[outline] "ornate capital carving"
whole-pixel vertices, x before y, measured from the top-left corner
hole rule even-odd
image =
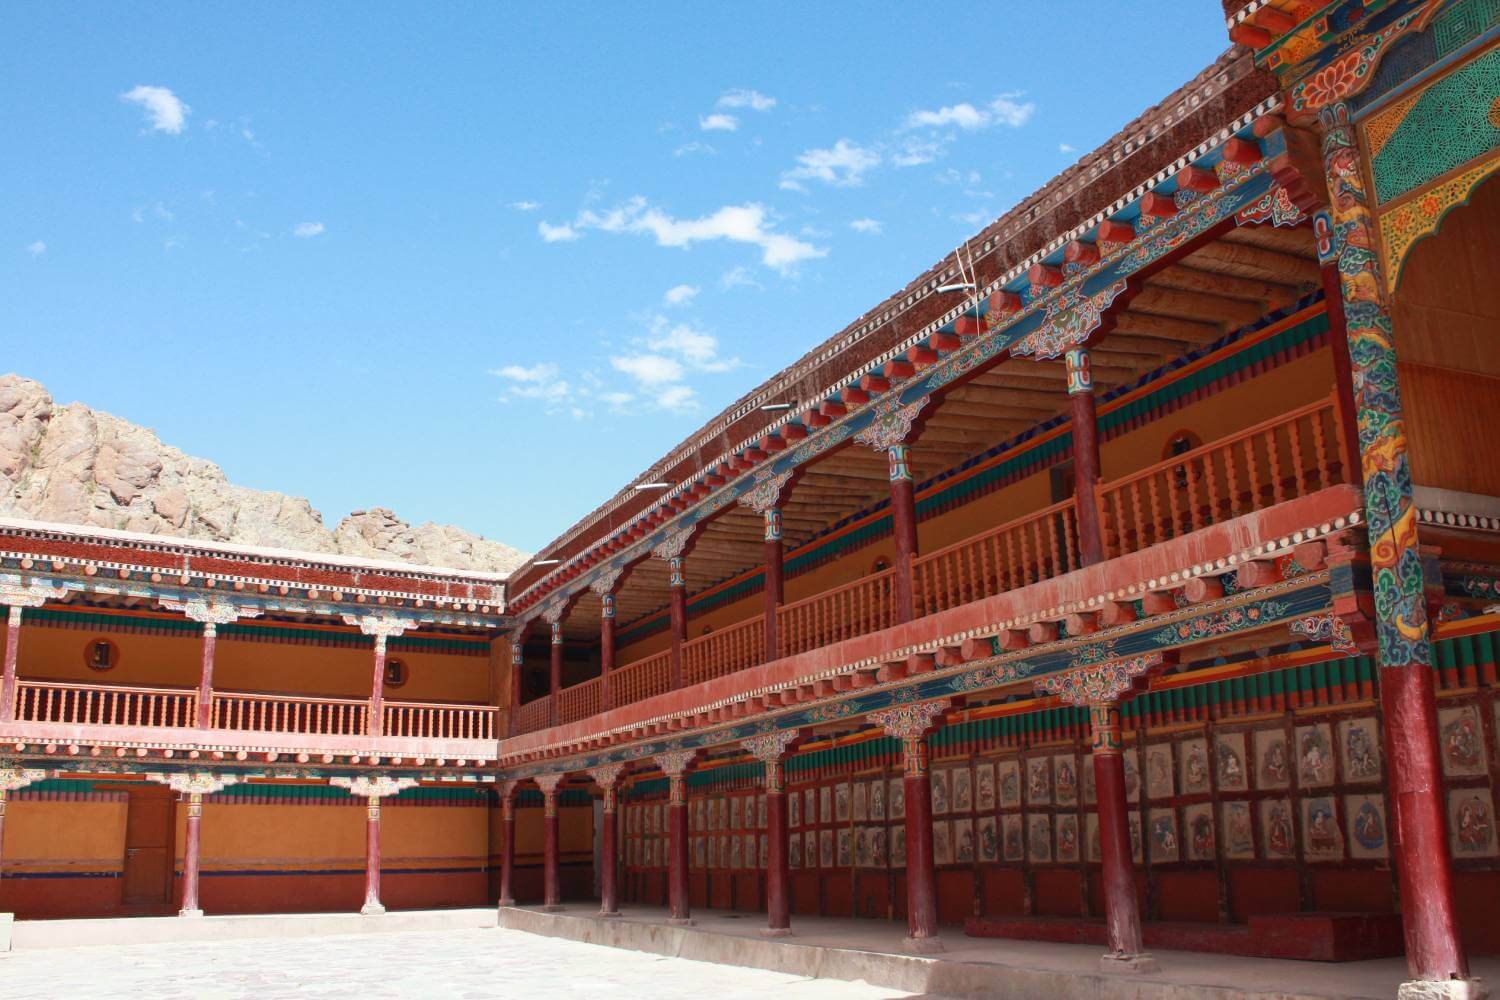
[[[882,727],[889,736],[906,741],[913,740],[926,734],[933,726],[935,722],[950,706],[946,698],[935,701],[909,703],[872,713],[868,717],[869,721]]]
[[[686,772],[698,752],[695,750],[680,750],[661,753],[654,755],[653,759],[669,779],[680,779]]]
[[[47,600],[59,600],[66,596],[67,592],[65,588],[48,586],[39,581],[18,576],[6,575],[0,577],[0,604],[13,608],[33,608],[42,606]]]
[[[199,795],[214,794],[242,780],[237,776],[220,774],[204,771],[164,774],[146,774],[149,780],[165,785],[172,790],[181,794]]]
[[[563,772],[537,775],[532,778],[544,795],[552,795],[566,776]]]
[[[589,589],[602,598],[613,593],[624,571],[622,567],[616,566],[611,566],[603,569],[598,574],[589,584]]]
[[[357,626],[362,634],[382,639],[401,636],[407,631],[417,628],[419,623],[412,620],[391,615],[366,615],[344,614],[342,618],[346,624]]]
[[[602,789],[611,790],[617,783],[626,766],[624,762],[615,763],[602,765],[589,769],[587,773]]]
[[[158,602],[163,609],[181,612],[190,620],[207,625],[217,626],[231,623],[240,618],[259,618],[263,612],[259,609],[239,605],[207,596],[199,595],[182,600],[162,599]]]
[[[546,605],[540,614],[543,620],[555,627],[560,625],[567,611],[568,601],[564,598],[558,598]]]
[[[931,398],[927,395],[912,403],[902,404],[896,394],[891,394],[874,404],[874,421],[854,435],[854,440],[878,451],[887,451],[893,446],[906,443],[914,423]]]
[[[1078,706],[1116,701],[1130,690],[1138,679],[1163,662],[1163,656],[1159,651],[1128,658],[1112,660],[1072,668],[1037,679],[1034,687],[1040,692],[1057,696],[1066,703]]]
[[[666,561],[681,558],[696,531],[696,525],[691,525],[673,532],[651,550],[654,557]]]
[[[0,798],[6,793],[26,787],[47,777],[47,771],[42,769],[25,768],[21,766],[14,760],[0,760]]]
[[[789,746],[799,738],[800,732],[794,728],[771,732],[744,740],[741,745],[748,752],[762,762],[770,762],[779,761],[785,754]]]
[[[331,785],[346,789],[353,795],[370,799],[377,799],[398,795],[402,790],[418,785],[417,779],[408,777],[395,777],[388,775],[362,775],[348,777],[338,776],[328,779]]]
[[[764,513],[778,506],[784,489],[792,477],[795,470],[790,470],[777,474],[773,473],[767,468],[756,475],[756,483],[748,492],[739,497],[737,502],[741,505],[757,512]]]

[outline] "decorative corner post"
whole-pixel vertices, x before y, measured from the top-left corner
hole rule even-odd
[[[214,794],[239,781],[238,777],[202,771],[167,774],[147,774],[148,779],[165,785],[181,796],[187,807],[185,830],[182,900],[179,917],[203,917],[199,899],[201,820],[204,795]]]
[[[919,552],[913,476],[910,461],[910,442],[921,413],[932,397],[924,396],[913,403],[903,404],[895,393],[877,403],[873,422],[854,435],[855,441],[887,454],[889,470],[891,509],[896,554],[894,569],[895,618],[897,622],[911,621],[916,615],[917,604],[913,577],[915,561]]]
[[[669,835],[669,924],[676,926],[689,926],[693,924],[690,911],[688,867],[689,862],[688,824],[686,785],[686,772],[697,752],[692,749],[655,754],[654,760],[669,780],[668,821]]]
[[[762,514],[764,522],[764,585],[763,589],[765,622],[764,639],[764,659],[767,663],[779,657],[779,644],[777,624],[777,611],[784,599],[784,548],[782,538],[782,504],[794,473],[790,471],[778,474],[768,474],[737,501],[743,506]]]
[[[342,616],[346,624],[358,626],[362,634],[374,636],[374,654],[372,686],[366,730],[369,737],[378,738],[384,734],[383,693],[388,638],[401,636],[407,631],[417,627],[417,622],[392,615],[367,615],[363,616],[347,614]]]
[[[505,780],[498,784],[497,791],[500,801],[502,817],[501,869],[498,902],[499,907],[515,906],[514,890],[515,828],[515,799],[517,782],[513,780]]]
[[[23,768],[16,761],[0,759],[0,868],[3,868],[3,836],[6,805],[10,792],[19,790],[39,781],[46,779],[48,771],[40,769]]]
[[[1065,352],[1067,387],[1071,409],[1071,427],[1074,457],[1074,495],[1079,537],[1079,551],[1082,565],[1091,565],[1105,559],[1102,525],[1097,500],[1097,487],[1100,477],[1100,454],[1097,434],[1096,405],[1089,349],[1075,346]]]
[[[28,581],[20,577],[0,577],[0,604],[8,606],[8,613],[3,668],[0,678],[0,721],[14,721],[16,713],[17,693],[17,669],[20,634],[24,608],[40,608],[49,600],[57,600],[66,596],[66,589],[47,586],[33,580]]]
[[[563,909],[561,901],[559,867],[560,839],[559,834],[559,818],[557,796],[558,786],[567,775],[562,772],[535,776],[534,780],[543,795],[544,836],[543,909],[548,912],[556,912]]]
[[[592,768],[587,772],[603,792],[603,816],[601,828],[600,874],[601,904],[599,916],[607,918],[619,917],[617,879],[619,861],[617,807],[617,783],[625,767],[625,763],[613,763]]]
[[[946,699],[912,703],[869,714],[869,721],[883,728],[889,736],[901,741],[904,764],[905,825],[907,848],[907,898],[908,934],[904,942],[908,950],[920,953],[942,952],[945,948],[938,936],[938,917],[932,833],[931,787],[926,737],[949,706]]]
[[[743,741],[742,747],[763,763],[765,774],[767,844],[767,880],[766,884],[767,926],[761,933],[766,936],[786,936],[791,934],[790,917],[788,846],[789,832],[785,784],[782,764],[789,749],[802,735],[796,730],[781,730]]]
[[[542,617],[548,623],[550,631],[550,655],[548,721],[549,725],[556,726],[559,720],[559,697],[562,686],[562,677],[565,651],[562,627],[567,614],[568,602],[560,599],[549,606],[543,612]]]
[[[1351,110],[1341,99],[1319,110],[1324,171],[1331,203],[1331,254],[1337,262],[1356,411],[1376,613],[1380,688],[1392,796],[1393,832],[1408,968],[1414,980],[1401,988],[1402,996],[1457,996],[1450,984],[1471,982],[1467,956],[1461,940],[1452,887],[1451,860],[1439,761],[1430,630],[1392,322],[1377,248],[1379,244]]]
[[[1039,679],[1034,686],[1041,693],[1054,695],[1067,704],[1088,708],[1091,728],[1091,745],[1096,788],[1108,950],[1100,959],[1103,970],[1145,973],[1159,971],[1159,963],[1144,951],[1130,836],[1124,770],[1120,699],[1129,693],[1138,680],[1165,663],[1160,652],[1073,668]]]
[[[614,568],[603,572],[590,583],[590,588],[599,596],[601,603],[600,636],[601,686],[601,708],[606,711],[613,709],[612,688],[612,676],[615,664],[616,602],[617,589],[623,571]]]
[[[670,679],[672,689],[681,688],[684,682],[683,667],[683,646],[687,640],[687,593],[683,561],[696,533],[697,525],[678,530],[652,549],[653,556],[668,563],[669,576],[671,643],[670,652]]]
[[[380,836],[381,798],[399,795],[402,790],[417,785],[415,778],[378,775],[374,776],[332,777],[329,784],[347,789],[352,795],[365,798],[367,802],[366,847],[366,886],[365,897],[360,913],[367,916],[383,914],[385,910],[380,898],[381,849]]]
[[[522,676],[524,665],[524,646],[526,634],[526,625],[522,624],[512,633],[511,646],[510,704],[508,720],[509,735],[513,737],[518,735],[518,720],[522,699]]]
[[[200,729],[211,728],[213,721],[213,680],[217,627],[244,618],[255,618],[263,614],[260,609],[245,607],[203,596],[196,596],[182,600],[160,600],[160,605],[165,609],[184,613],[188,619],[203,624],[203,637],[199,685],[194,725]]]

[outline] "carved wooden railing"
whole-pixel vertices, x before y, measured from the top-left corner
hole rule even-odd
[[[537,731],[546,728],[550,723],[551,701],[550,696],[544,696],[521,705],[516,711],[515,733],[519,734]]]
[[[778,651],[781,656],[792,655],[889,627],[895,622],[894,591],[894,570],[885,570],[796,602],[786,604],[777,609]]]
[[[914,562],[913,577],[916,616],[923,616],[1061,575],[1080,566],[1075,501],[1071,498],[921,557]]]
[[[639,701],[671,689],[671,674],[670,651],[664,651],[619,668],[611,674],[612,697],[616,705]]]
[[[212,704],[212,728],[238,731],[267,732],[338,736],[360,736],[367,732],[368,702],[358,700],[289,695],[234,692],[216,692]]]
[[[1111,528],[1106,537],[1107,554],[1111,557],[1133,552],[1214,524],[1346,481],[1349,471],[1342,467],[1339,421],[1333,400],[1322,400],[1169,459],[1140,472],[1102,485],[1097,493],[1101,515]]]
[[[191,689],[169,688],[131,688],[22,680],[17,685],[16,721],[76,725],[106,725],[152,727],[192,727],[196,720],[197,692]]]
[[[602,709],[602,679],[597,677],[561,690],[557,693],[557,722],[562,723],[573,722],[599,713]]]
[[[498,709],[488,706],[393,702],[386,701],[383,712],[383,732],[385,736],[445,740],[492,740],[496,738],[495,722]]]
[[[765,616],[763,614],[689,641],[682,647],[684,679],[686,683],[697,683],[738,671],[763,662],[765,657]]]

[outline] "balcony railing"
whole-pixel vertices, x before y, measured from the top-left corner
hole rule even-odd
[[[1102,518],[1112,527],[1105,544],[1110,557],[1126,554],[1347,480],[1348,471],[1342,467],[1338,417],[1334,401],[1330,399],[1317,402],[1167,460],[1135,474],[1102,485],[1097,495]]]
[[[17,685],[16,721],[70,725],[91,725],[190,728],[196,721],[197,694],[196,690],[176,688],[130,688],[21,680]]]
[[[602,679],[597,677],[557,692],[558,723],[573,722],[599,713],[602,708]]]
[[[550,724],[551,700],[550,696],[545,696],[525,703],[516,708],[515,725],[516,734],[532,732],[545,728]]]
[[[359,736],[367,732],[368,704],[364,701],[297,696],[222,692],[215,695],[212,707],[212,724],[214,728],[238,731],[267,732],[338,736]]]
[[[684,644],[682,650],[684,678],[687,683],[697,683],[738,671],[762,662],[765,656],[765,616],[762,614],[712,633],[691,640]]]
[[[783,605],[777,609],[778,651],[782,656],[792,655],[883,629],[895,623],[894,570],[888,569],[799,601]]]
[[[625,704],[663,693],[671,689],[671,674],[670,651],[664,651],[619,668],[611,675],[612,694],[615,704]]]
[[[384,703],[383,718],[383,733],[388,737],[447,740],[492,740],[496,738],[495,723],[497,709],[491,706],[425,704],[388,701]]]
[[[915,560],[913,578],[916,614],[920,617],[1061,575],[1080,566],[1075,503],[1071,498]]]

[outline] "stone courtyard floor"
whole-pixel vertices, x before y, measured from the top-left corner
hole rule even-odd
[[[808,979],[786,974],[672,958],[501,929],[466,929],[432,932],[405,932],[282,939],[257,939],[19,950],[0,956],[0,1000],[140,1000],[266,1000],[323,998],[469,1000],[485,998],[649,998],[653,1000],[747,1000],[775,995],[797,1000],[870,1000],[908,996],[898,991],[830,979]]]

